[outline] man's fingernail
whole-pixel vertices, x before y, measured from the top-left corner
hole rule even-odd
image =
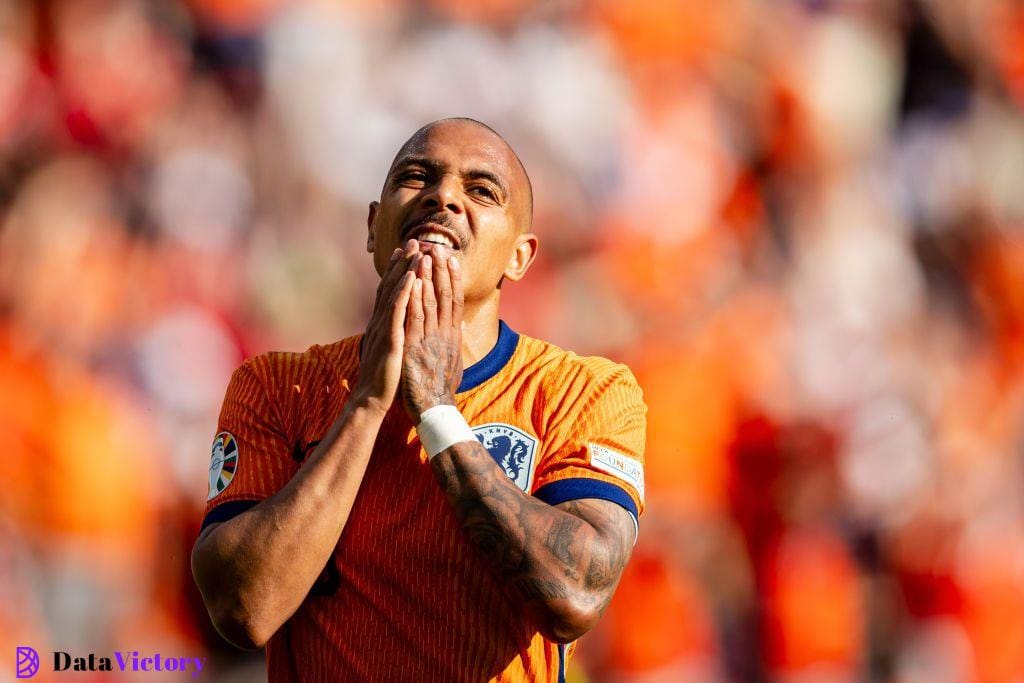
[[[399,256],[399,255],[403,253],[401,248],[396,248],[393,252],[390,258],[391,261],[395,261]]]
[[[460,266],[459,261],[457,256],[452,255],[449,260],[450,266],[452,270],[456,271],[460,271]]]

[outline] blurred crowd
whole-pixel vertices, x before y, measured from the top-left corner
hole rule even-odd
[[[243,358],[271,349],[300,350],[362,331],[377,282],[365,250],[367,209],[400,142],[426,121],[457,114],[479,118],[507,136],[534,179],[540,257],[524,282],[504,290],[504,319],[521,332],[631,365],[648,402],[647,507],[634,557],[599,628],[582,640],[571,676],[575,681],[714,683],[1020,683],[1024,673],[1024,5],[1014,0],[550,0],[5,0],[0,3],[0,657],[0,680],[11,674],[14,645],[83,653],[124,648],[208,655],[218,681],[260,680],[260,655],[235,652],[213,632],[191,581],[187,560],[205,501],[209,447],[227,379]]]

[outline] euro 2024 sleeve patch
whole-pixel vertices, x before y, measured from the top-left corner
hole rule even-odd
[[[643,464],[637,460],[624,455],[606,447],[592,443],[587,443],[591,458],[591,463],[595,468],[612,475],[632,485],[638,492],[641,500],[644,500],[644,473]]]
[[[228,486],[233,479],[237,468],[238,448],[236,439],[228,432],[224,431],[217,434],[213,442],[211,460],[209,471],[209,491],[207,500],[211,500]]]

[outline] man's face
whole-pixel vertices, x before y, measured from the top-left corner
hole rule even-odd
[[[465,301],[479,301],[492,294],[504,275],[519,279],[512,263],[523,238],[521,227],[527,226],[529,213],[525,175],[511,151],[503,141],[484,127],[464,121],[444,121],[435,125],[405,145],[389,172],[379,201],[370,204],[368,250],[373,253],[376,271],[382,274],[394,249],[411,238],[418,239],[421,252],[431,252],[442,242],[458,257],[462,267]]]

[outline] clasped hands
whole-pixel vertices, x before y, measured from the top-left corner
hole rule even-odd
[[[418,424],[423,411],[440,404],[454,404],[454,396],[462,377],[461,332],[463,309],[463,289],[461,265],[455,252],[445,246],[431,244],[428,252],[422,251],[417,240],[409,240],[404,247],[393,252],[377,289],[375,305],[363,339],[359,374],[352,396],[357,402],[385,413],[400,393],[402,404],[414,425]]]

